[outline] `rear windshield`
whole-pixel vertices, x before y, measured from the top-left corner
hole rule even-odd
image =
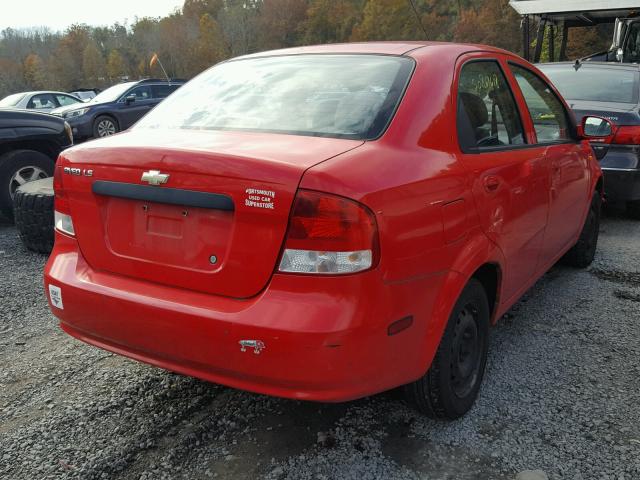
[[[239,60],[223,63],[203,73],[177,91],[153,110],[137,124],[136,128],[168,128],[214,130],[239,130],[356,139],[372,139],[382,134],[392,117],[413,69],[413,60],[403,57],[372,55],[293,55]]]
[[[572,66],[543,66],[539,67],[553,83],[566,100],[576,100],[623,103],[638,103],[638,72],[626,69],[608,68],[595,68],[583,66],[577,70]]]
[[[20,93],[16,94],[10,95],[0,100],[0,107],[9,107],[14,106],[20,102],[24,97],[26,95],[23,93]]]

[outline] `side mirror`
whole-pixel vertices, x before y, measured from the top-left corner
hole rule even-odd
[[[582,121],[581,124],[578,128],[578,133],[580,138],[589,140],[591,142],[606,143],[610,143],[613,139],[615,132],[613,125],[609,120],[600,117],[592,116],[585,116]]]
[[[623,62],[624,58],[624,51],[622,48],[618,48],[616,51],[616,60],[619,62]]]
[[[136,96],[134,95],[130,95],[126,97],[125,98],[125,104],[128,105],[129,105],[135,102],[136,100]]]

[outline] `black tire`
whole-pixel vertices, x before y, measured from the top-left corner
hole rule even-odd
[[[14,198],[14,213],[15,223],[21,239],[28,249],[41,253],[50,253],[54,243],[54,205],[53,178],[47,178],[42,180],[30,182],[19,188],[16,192]]]
[[[626,210],[628,217],[629,217],[635,220],[640,220],[640,201],[631,201],[626,203]]]
[[[405,386],[405,395],[422,412],[432,418],[453,420],[463,416],[472,406],[478,394],[484,375],[487,360],[490,314],[487,295],[481,283],[475,279],[471,279],[460,296],[453,310],[432,363],[426,374],[418,380]]]
[[[112,117],[108,115],[100,115],[94,120],[93,127],[93,138],[101,138],[107,136],[113,135],[119,131],[119,126],[117,121]]]
[[[8,218],[13,220],[13,197],[22,180],[29,181],[49,177],[53,175],[54,165],[54,161],[46,155],[40,152],[32,150],[16,150],[3,154],[0,158],[0,212]],[[22,179],[18,182],[17,175]]]
[[[563,257],[563,263],[576,268],[587,268],[592,262],[596,254],[599,233],[602,205],[602,199],[600,193],[596,191],[593,196],[590,208],[578,241]]]

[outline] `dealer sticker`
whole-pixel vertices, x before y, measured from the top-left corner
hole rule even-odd
[[[60,309],[64,309],[61,291],[60,287],[49,284],[49,294],[52,305]]]
[[[267,209],[274,209],[274,204],[275,192],[270,190],[251,188],[247,188],[245,192],[247,196],[245,200],[245,206],[249,207]]]

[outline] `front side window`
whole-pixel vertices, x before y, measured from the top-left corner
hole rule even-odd
[[[127,97],[134,96],[136,99],[136,101],[140,101],[147,100],[152,98],[151,90],[150,86],[141,86],[133,89],[125,95]]]
[[[463,151],[500,147],[514,145],[520,145],[525,143],[522,124],[516,104],[505,77],[497,61],[473,61],[463,65],[460,75],[458,91],[457,126],[460,145]]]
[[[527,69],[512,64],[511,69],[520,88],[532,118],[537,137],[538,143],[546,143],[561,142],[571,140],[571,131],[567,113],[563,105],[553,92],[550,86],[536,75]]]
[[[243,59],[230,61],[215,66],[180,88],[140,121],[135,128],[170,128],[206,130],[231,130],[356,139],[373,139],[382,134],[393,115],[413,69],[414,60],[404,57],[377,55],[352,55],[308,54]]]

